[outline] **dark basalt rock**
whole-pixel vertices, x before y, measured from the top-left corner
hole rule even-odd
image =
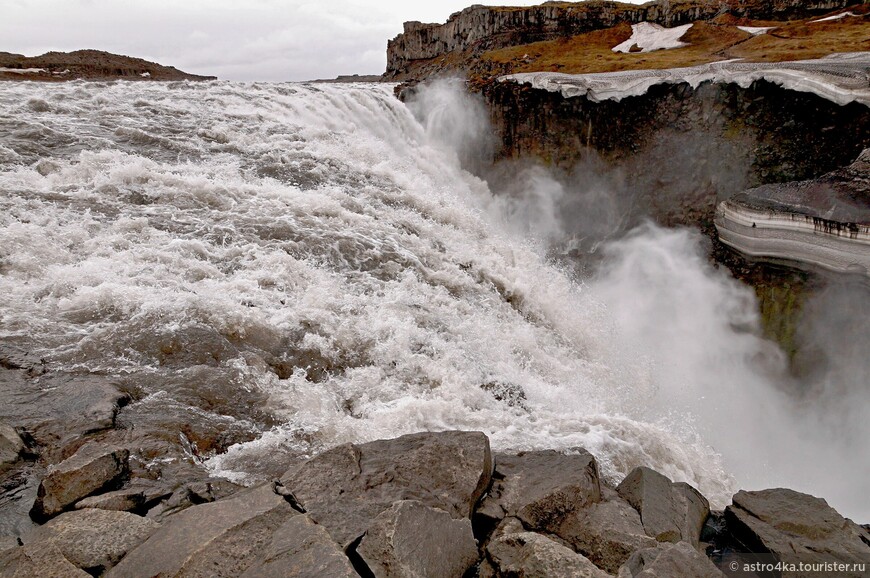
[[[186,572],[196,576],[197,570],[216,576],[238,576],[252,564],[269,544],[274,534],[289,518],[298,515],[283,498],[272,491],[271,485],[266,484],[239,493],[227,499],[191,507],[167,519],[159,530],[127,555],[108,575],[114,577],[130,577],[163,575],[172,576]]]
[[[79,568],[93,574],[101,574],[116,564],[129,550],[138,545],[160,526],[154,522],[131,513],[89,509],[84,511],[67,512],[53,519],[43,526],[21,538],[25,546],[32,544],[47,547],[56,547],[66,559]]]
[[[369,527],[356,549],[356,553],[375,578],[403,578],[420,577],[443,578],[461,578],[478,561],[478,553],[469,518],[455,519],[442,510],[428,507],[417,501],[407,500],[394,503],[392,507],[380,514]]]
[[[543,535],[531,532],[521,532],[503,535],[491,541],[487,547],[488,559],[496,576],[513,576],[526,578],[539,577],[591,578],[606,578],[611,575],[599,569],[587,558]]]
[[[629,559],[620,571],[619,578],[668,578],[678,576],[682,578],[721,578],[725,575],[707,558],[686,542],[681,542],[671,545],[660,545],[656,547],[637,551]]]
[[[495,480],[489,494],[478,510],[479,514],[496,520],[505,516],[517,517],[530,528],[545,528],[555,526],[573,511],[600,501],[601,491],[598,467],[594,457],[582,449],[576,454],[566,454],[554,451],[523,452],[517,455],[497,454],[496,459]]]
[[[36,544],[15,549],[6,556],[0,557],[0,577],[7,578],[45,577],[60,578],[91,578],[90,574],[78,568],[66,559],[59,549],[55,546],[46,546],[42,544]]]
[[[481,432],[450,432],[411,434],[391,440],[383,440],[360,445],[346,444],[323,453],[285,474],[280,481],[291,492],[314,521],[324,526],[338,543],[346,548],[364,533],[374,518],[400,500],[416,500],[427,506],[441,509],[457,519],[470,518],[476,504],[489,486],[492,473],[492,461],[488,438]]]
[[[106,446],[95,443],[84,445],[71,457],[56,465],[49,466],[46,474],[39,486],[36,502],[31,510],[31,516],[36,520],[45,520],[61,512],[74,504],[79,500],[123,481],[129,472],[129,451],[122,448]]]
[[[748,552],[772,554],[777,561],[791,564],[837,562],[849,564],[867,563],[870,558],[870,537],[864,529],[850,520],[845,519],[822,499],[787,489],[780,488],[757,491],[740,491],[734,496],[732,505],[726,508],[725,516],[728,529],[734,539]],[[863,572],[852,571],[842,574],[846,576],[866,576]],[[784,573],[783,576],[796,576],[801,574]]]
[[[684,483],[672,483],[670,479],[649,468],[639,467],[630,472],[615,490],[639,512],[645,533],[660,542],[672,542],[687,541],[694,547],[698,547],[701,531],[709,514],[709,503],[697,490]]]

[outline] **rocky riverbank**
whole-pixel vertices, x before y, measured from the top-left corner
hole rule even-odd
[[[142,480],[130,474],[131,448],[89,441],[68,458],[48,466],[41,478],[31,514],[46,523],[0,541],[0,576],[298,576],[458,577],[467,576],[586,577],[721,576],[734,565],[761,560],[774,564],[848,564],[843,576],[864,576],[870,559],[870,531],[837,514],[824,500],[785,489],[738,492],[724,512],[711,512],[707,500],[690,484],[676,483],[652,469],[638,467],[614,488],[601,479],[595,458],[580,447],[570,452],[535,451],[516,454],[492,454],[487,437],[479,432],[452,431],[406,435],[395,439],[340,446],[288,468],[280,479],[250,488],[239,489],[216,501],[204,485],[199,492],[184,485],[188,499],[178,500],[180,488],[143,500]],[[27,430],[3,428],[5,474],[24,467]],[[808,576],[814,573],[786,572],[782,576]]]
[[[55,82],[81,79],[92,80],[156,80],[161,81],[194,80],[198,81],[215,80],[216,77],[190,74],[169,66],[165,66],[142,59],[95,50],[79,50],[71,52],[49,52],[40,56],[30,57],[18,54],[0,52],[0,80],[24,80],[50,82]]]

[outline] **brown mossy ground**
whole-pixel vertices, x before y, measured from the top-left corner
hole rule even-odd
[[[534,43],[485,52],[479,57],[483,68],[509,68],[512,73],[547,71],[556,71],[574,74],[628,70],[673,68],[697,65],[725,59],[740,58],[752,62],[772,62],[818,58],[837,52],[870,51],[870,5],[854,8],[865,15],[824,22],[813,23],[809,20],[790,22],[724,21],[696,22],[681,39],[689,46],[645,53],[614,53],[611,48],[631,37],[631,26],[624,22],[614,27],[557,40]],[[775,26],[769,33],[755,36],[736,27],[740,26]]]

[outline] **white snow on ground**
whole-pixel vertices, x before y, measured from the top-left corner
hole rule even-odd
[[[829,21],[833,21],[842,19],[846,17],[853,17],[858,15],[851,12],[846,12],[837,15],[831,16],[817,20],[812,21],[809,23],[817,23]]]
[[[632,25],[633,35],[627,40],[611,49],[615,52],[628,53],[635,44],[644,52],[648,52],[661,49],[668,49],[682,47],[688,44],[678,40],[692,27],[692,23],[672,28],[665,28],[657,24],[645,22]]]
[[[771,30],[777,27],[757,27],[741,26],[737,26],[737,28],[745,32],[752,34],[753,36],[767,33],[770,29]]]
[[[651,86],[669,83],[673,84],[686,82],[695,88],[703,82],[734,83],[745,88],[754,82],[763,79],[791,90],[813,93],[841,105],[854,101],[870,106],[870,52],[857,52],[831,55],[822,59],[774,63],[749,63],[737,61],[724,61],[691,67],[657,70],[634,70],[617,72],[574,75],[546,72],[517,74],[501,77],[501,81],[514,81],[552,92],[559,92],[565,97],[586,96],[590,101],[616,100],[644,94]]]
[[[27,68],[23,69],[19,68],[10,68],[0,67],[0,72],[3,72],[17,74],[23,74],[40,73],[46,71],[41,68]]]
[[[146,71],[146,72],[141,73],[140,76],[144,78],[148,78],[152,75],[149,74],[151,73]]]

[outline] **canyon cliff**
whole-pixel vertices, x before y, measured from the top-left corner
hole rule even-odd
[[[861,4],[862,0],[723,0],[719,1],[687,0],[660,0],[641,5],[595,0],[583,2],[551,2],[529,7],[495,7],[475,5],[453,14],[444,24],[405,22],[403,32],[388,42],[386,78],[406,80],[414,65],[422,61],[445,57],[451,53],[489,50],[560,38],[565,38],[626,23],[650,22],[670,27],[703,20],[709,20],[728,14],[734,17],[761,20],[784,20],[814,16],[852,5]],[[441,65],[449,64],[446,59]]]

